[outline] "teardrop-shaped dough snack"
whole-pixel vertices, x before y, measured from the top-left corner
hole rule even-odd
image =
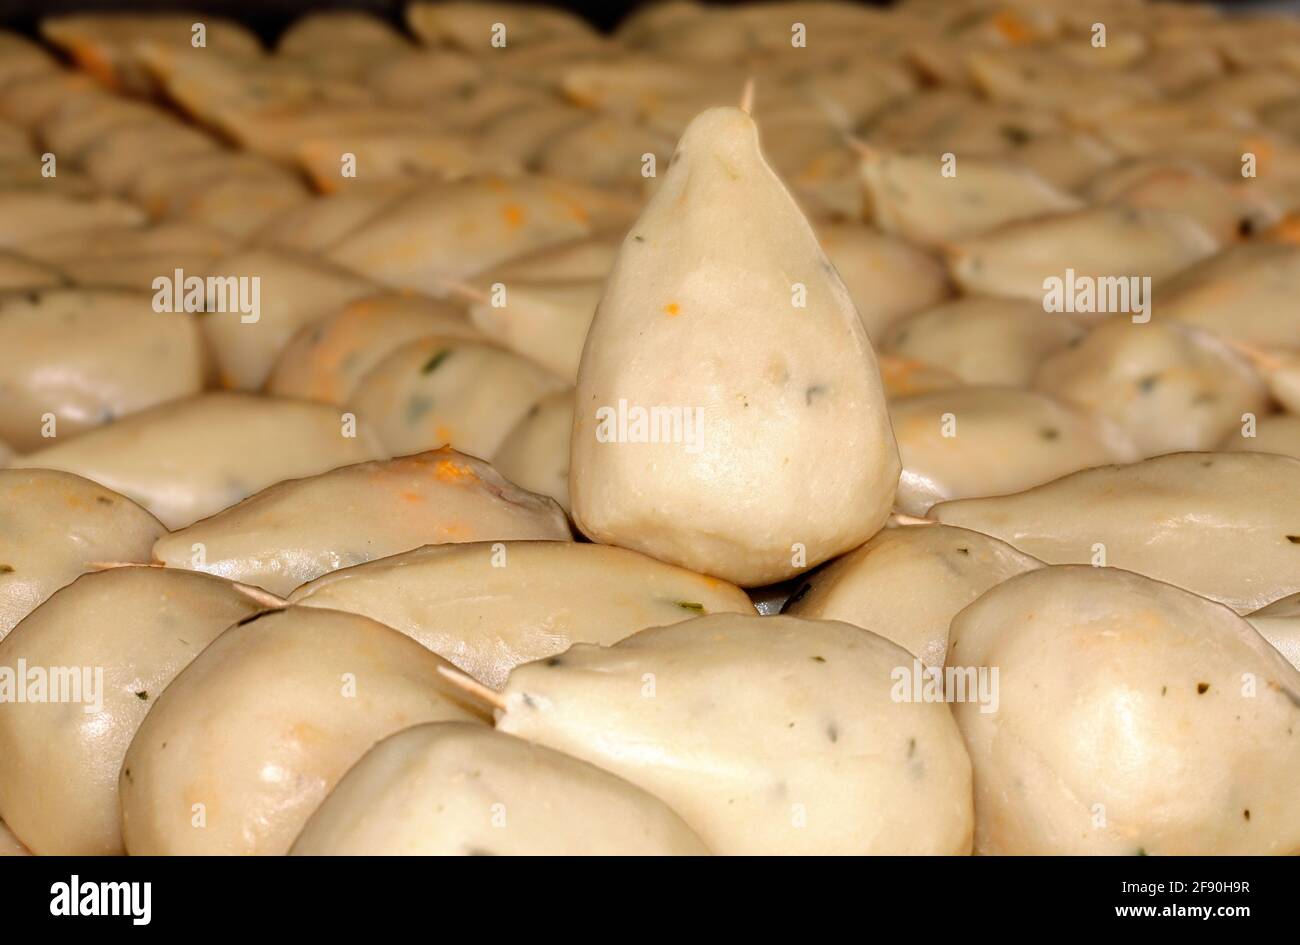
[[[860,543],[880,528],[891,507],[899,467],[874,354],[846,290],[792,199],[761,156],[754,120],[737,108],[715,108],[701,114],[687,131],[660,186],[627,237],[588,336],[578,382],[570,484],[574,520],[590,536],[745,585],[767,584],[799,572],[792,546],[802,545],[808,567]],[[660,423],[665,411],[676,411],[678,425]]]
[[[438,721],[473,721],[476,717],[438,670],[447,663],[396,631],[361,616],[320,609],[290,608],[246,619],[225,631],[176,677],[149,712],[130,745],[121,770],[122,831],[127,850],[134,855],[280,855],[286,853],[309,817],[345,772],[379,740],[415,724]]]
[[[533,492],[553,498],[568,513],[570,506],[568,485],[571,437],[573,426],[574,390],[568,389],[550,394],[538,401],[508,434],[492,458],[493,465],[509,480]]]
[[[905,514],[922,515],[935,503],[952,499],[1015,493],[1087,467],[1137,459],[1135,449],[1126,435],[1105,419],[1045,395],[1016,388],[983,386],[940,390],[891,401],[890,410],[903,465],[896,503]]]
[[[997,855],[1071,855],[1292,854],[1300,851],[1300,744],[1291,733],[1300,721],[1300,675],[1251,626],[1226,608],[1169,585],[1115,568],[1051,567],[1020,575],[992,589],[953,620],[948,666],[997,669],[999,704],[995,713],[967,701],[953,704],[969,752],[975,773],[976,852]]]
[[[312,475],[347,464],[376,458],[382,451],[368,428],[336,407],[300,401],[225,392],[206,394],[165,404],[124,418],[112,424],[14,459],[14,467],[62,469],[101,483],[140,503],[170,528],[181,528],[227,507],[278,481]]]
[[[942,667],[947,652],[949,627],[953,616],[991,587],[1019,573],[1044,566],[1041,562],[998,540],[974,531],[942,525],[913,525],[884,529],[861,547],[814,573],[786,604],[782,612],[793,616],[847,622],[894,641],[931,667]]]
[[[1241,423],[1242,413],[1263,413],[1268,402],[1265,388],[1247,362],[1212,335],[1169,321],[1135,324],[1124,314],[1099,323],[1079,344],[1048,357],[1042,363],[1034,383],[1038,389],[1091,410],[1115,422],[1129,435],[1143,457],[1181,451],[1211,449],[1232,429]]]
[[[338,311],[301,328],[281,352],[267,381],[267,393],[337,404],[348,402],[368,372],[403,343],[430,336],[471,339],[481,337],[462,312],[449,303],[411,293],[380,293],[351,301]]]
[[[495,305],[493,284],[475,280],[482,293],[469,307],[469,316],[474,325],[487,337],[516,353],[538,363],[558,377],[570,382],[576,379],[583,348],[590,324],[604,290],[604,281],[588,281],[531,283],[524,281],[496,282],[505,289],[500,296],[505,304]]]
[[[0,644],[0,665],[16,672],[19,662],[51,672],[48,696],[52,701],[57,684],[62,694],[78,696],[67,703],[0,701],[0,750],[7,761],[0,769],[0,804],[10,825],[41,855],[123,855],[118,796],[118,777],[124,756],[138,726],[172,678],[226,628],[261,608],[229,582],[203,575],[151,567],[120,567],[84,575],[58,592],[24,619]],[[62,684],[55,683],[54,667],[73,668]]]
[[[328,572],[433,543],[515,539],[570,540],[571,534],[562,512],[550,500],[515,487],[487,463],[446,449],[388,460],[351,465],[303,479],[280,482],[207,519],[163,537],[153,547],[154,558],[169,567],[193,569],[252,584],[281,595]]]
[[[1050,564],[1097,563],[1137,572],[1182,587],[1246,613],[1300,588],[1300,460],[1266,453],[1176,453],[1125,465],[1087,469],[1016,495],[941,503],[929,511],[936,520],[990,534]]]
[[[465,453],[484,458],[492,456],[513,427],[541,397],[564,386],[564,381],[521,357],[488,343],[448,337],[425,337],[403,344],[378,363],[358,384],[350,402],[361,417],[374,417],[374,429],[389,455],[401,455],[449,445]]]
[[[0,190],[0,248],[17,249],[21,251],[26,243],[103,227],[143,225],[147,218],[144,212],[134,205],[109,197],[77,197],[50,190]]]
[[[1283,243],[1251,242],[1233,247],[1157,287],[1161,317],[1178,320],[1204,329],[1222,337],[1265,347],[1294,347],[1300,344],[1300,328],[1294,310],[1294,301],[1300,289],[1300,246]]]
[[[224,386],[244,390],[258,390],[263,386],[277,357],[299,329],[331,311],[335,306],[375,292],[373,284],[312,257],[273,250],[255,250],[218,260],[206,275],[221,280],[239,280],[252,290],[252,280],[257,280],[257,311],[249,315],[242,310],[208,311],[202,319],[204,335],[216,361]],[[220,299],[209,299],[207,305],[215,308]],[[240,301],[245,301],[245,290],[240,286]]]
[[[511,257],[584,236],[604,228],[625,223],[635,211],[630,200],[558,180],[529,176],[507,181],[497,178],[433,185],[411,192],[397,205],[357,228],[329,250],[328,257],[382,284],[397,288],[410,288],[436,296],[444,295],[452,282],[460,281]]]
[[[3,821],[0,821],[0,857],[7,856],[31,856],[31,853],[12,832]]]
[[[191,314],[157,314],[146,293],[105,290],[50,289],[0,298],[0,435],[20,450],[34,450],[50,444],[49,434],[68,439],[120,417],[201,391],[204,375],[203,349],[198,326]]]
[[[880,636],[844,623],[775,616],[715,615],[638,633],[610,647],[577,645],[558,657],[522,665],[510,675],[496,727],[598,765],[665,799],[717,854],[964,854],[970,851],[972,820],[969,762],[946,704],[892,698],[891,677],[912,669],[913,655]]]
[[[167,530],[150,514],[123,496],[79,476],[47,469],[0,469],[0,521],[5,522],[0,534],[0,639],[51,594],[102,562],[148,562],[150,548]]]
[[[308,821],[291,850],[291,856],[392,855],[620,856],[707,855],[708,851],[697,835],[658,798],[599,768],[556,751],[477,725],[444,721],[412,727],[382,741],[353,766]]]
[[[957,299],[916,313],[896,323],[877,339],[882,352],[920,360],[952,372],[969,384],[1028,386],[1044,357],[1081,341],[1086,331],[1066,314],[1044,312],[1041,305],[1013,299],[974,296]]]
[[[902,317],[940,302],[951,293],[945,267],[929,253],[901,239],[883,234],[870,227],[857,223],[824,223],[817,226],[816,231],[820,244],[848,290],[869,337],[876,343],[886,327]]]
[[[1112,206],[1103,206],[1070,213],[1013,223],[986,234],[952,244],[948,251],[950,270],[957,283],[968,293],[1010,296],[1042,301],[1046,293],[1044,283],[1049,278],[1065,279],[1069,268],[1079,277],[1150,277],[1154,283],[1211,255],[1219,247],[1216,239],[1192,219],[1174,211]],[[1161,295],[1162,307],[1168,297]]]
[[[953,174],[945,173],[945,159],[937,154],[910,154],[888,153],[870,147],[862,157],[862,175],[871,203],[871,216],[885,232],[900,235],[921,244],[932,245],[983,233],[1008,222],[1079,209],[1083,201],[1056,188],[1029,170],[1001,160],[954,155]]]
[[[578,642],[609,646],[648,626],[663,626],[709,613],[755,613],[745,593],[727,583],[616,547],[563,541],[485,541],[454,546],[428,546],[329,574],[302,587],[291,596],[292,603],[361,613],[404,632],[490,687],[500,689],[515,666],[556,655]],[[582,605],[574,606],[573,588],[583,588]]]

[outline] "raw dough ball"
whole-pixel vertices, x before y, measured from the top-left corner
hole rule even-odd
[[[1000,538],[1024,552],[1052,564],[1093,563],[1134,571],[1182,587],[1246,613],[1300,588],[1300,460],[1264,453],[1177,453],[1129,464],[1084,470],[1019,494],[941,503],[930,510],[930,517]]]
[[[1248,363],[1212,335],[1173,323],[1136,324],[1123,314],[1097,325],[1078,345],[1050,356],[1041,363],[1034,386],[1060,399],[1077,404],[1111,420],[1128,434],[1143,457],[1179,451],[1211,449],[1240,422],[1244,412],[1262,413],[1268,401],[1265,389]]]
[[[121,855],[124,851],[120,828],[118,777],[122,762],[136,729],[171,679],[228,626],[259,610],[259,605],[229,582],[210,576],[150,567],[121,567],[80,577],[36,609],[0,643],[0,665],[18,674],[19,659],[50,674],[56,666],[73,668],[79,702],[0,702],[0,810],[33,850],[43,855]],[[49,696],[53,698],[55,681],[51,674]]]
[[[697,835],[658,798],[591,764],[479,725],[443,721],[412,727],[377,744],[349,771],[313,815],[291,850],[292,855],[707,855],[708,851]]]
[[[434,543],[535,538],[568,542],[572,537],[565,517],[552,501],[513,486],[486,462],[445,449],[395,459],[352,465],[315,476],[279,483],[211,517],[160,539],[153,548],[154,558],[170,567],[193,569],[252,584],[281,595],[325,573]]]
[[[240,622],[222,634],[177,676],[145,718],[126,754],[121,773],[122,831],[128,852],[137,855],[284,854],[307,819],[349,767],[382,738],[420,722],[474,719],[438,668],[449,664],[395,631],[361,616],[320,609],[290,608]]]
[[[104,484],[140,503],[171,528],[181,528],[232,505],[272,484],[375,458],[382,452],[369,429],[336,407],[299,401],[219,391],[165,404],[125,418],[71,440],[14,459],[13,466],[62,469]]]
[[[867,629],[900,645],[931,667],[942,667],[947,648],[950,621],[959,611],[990,588],[1015,575],[1044,566],[1041,562],[1000,541],[974,531],[942,525],[918,525],[884,529],[862,547],[838,559],[810,577],[786,605],[783,612],[793,616],[841,621]]]
[[[646,627],[671,624],[705,614],[724,612],[751,614],[755,611],[745,594],[734,586],[621,548],[585,543],[546,541],[502,541],[426,547],[329,574],[302,587],[291,596],[292,603],[359,613],[402,631],[490,687],[501,689],[513,667],[560,653],[575,643],[612,644]],[[581,604],[574,601],[574,588],[582,588]]]
[[[152,545],[167,530],[150,514],[125,497],[79,476],[47,469],[0,469],[0,639],[51,594],[102,562],[149,562]]]
[[[996,668],[1000,703],[994,713],[968,701],[953,704],[975,771],[977,851],[984,854],[1079,855],[1295,854],[1300,851],[1300,742],[1292,733],[1300,721],[1300,675],[1243,620],[1227,609],[1167,584],[1115,569],[1074,566],[1039,569],[997,585],[954,619],[947,666]]]
[[[1017,492],[1087,467],[1138,458],[1128,437],[1103,418],[1036,392],[1000,387],[959,387],[902,398],[891,402],[890,412],[904,466],[895,502],[904,513],[921,516],[934,504],[948,499],[1000,495]]]
[[[969,762],[946,704],[893,699],[890,675],[911,669],[913,656],[880,636],[843,623],[774,616],[716,615],[640,632],[610,647],[576,645],[560,656],[520,666],[510,676],[496,727],[601,766],[664,799],[719,854],[966,854],[970,848],[972,820]]]

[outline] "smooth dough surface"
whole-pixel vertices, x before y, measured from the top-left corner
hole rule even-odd
[[[394,630],[358,615],[320,609],[289,608],[242,621],[224,632],[174,679],[141,724],[124,759],[119,785],[125,846],[132,855],[278,855],[286,853],[309,816],[351,765],[383,737],[424,721],[473,721],[476,717],[437,670],[447,663]]]
[[[514,539],[570,540],[571,534],[563,512],[551,501],[507,482],[490,464],[447,448],[398,458],[350,465],[313,476],[278,483],[213,516],[163,537],[153,547],[154,558],[167,566],[202,571],[258,586],[281,596],[326,573],[429,544]]]
[[[345,435],[350,426],[338,408],[321,404],[220,391],[174,402],[137,413],[70,441],[15,458],[13,466],[58,468],[97,481],[140,503],[171,528],[181,528],[233,504],[274,483],[374,458],[382,452],[364,423],[355,423],[355,436]]]
[[[912,655],[884,638],[844,623],[774,616],[714,615],[641,632],[611,647],[577,645],[561,655],[516,668],[505,687],[506,708],[498,713],[497,728],[600,765],[667,801],[717,854],[966,854],[970,850],[972,817],[969,763],[948,707],[942,703],[893,700],[891,676],[898,667],[911,668]]]
[[[570,481],[573,517],[587,535],[748,586],[769,583],[797,573],[795,543],[804,546],[808,567],[855,546],[879,529],[891,507],[899,466],[876,360],[852,301],[801,213],[760,152],[755,121],[737,108],[714,108],[698,116],[685,133],[658,189],[626,239],[586,341],[577,387]],[[651,409],[677,408],[680,427],[650,430]],[[638,410],[647,418],[639,432],[631,418]],[[688,438],[686,419],[699,420]]]
[[[1293,734],[1300,721],[1300,675],[1248,623],[1224,607],[1164,583],[1112,568],[1066,565],[1029,572],[997,585],[954,619],[947,666],[998,668],[999,709],[989,714],[972,702],[954,702],[954,712],[968,746],[975,774],[977,852],[988,854],[1073,855],[1293,854],[1300,850],[1300,743]]]
[[[92,667],[101,677],[81,678],[80,702],[0,702],[0,811],[32,850],[43,855],[121,855],[124,851],[120,828],[118,778],[123,759],[139,724],[174,676],[227,627],[259,610],[261,606],[224,580],[194,573],[147,567],[122,567],[84,575],[58,592],[29,615],[0,644],[0,665],[16,669],[20,658],[30,667]]]
[[[1300,589],[1300,460],[1266,453],[1176,453],[1125,465],[1112,465],[1081,471],[1016,495],[940,503],[929,511],[932,518],[994,536],[1052,565],[1097,562],[1147,575],[1221,602],[1244,614]]]
[[[942,667],[947,648],[951,618],[988,589],[1017,574],[1044,566],[1041,562],[996,539],[967,529],[941,525],[913,525],[884,529],[860,548],[838,559],[810,577],[785,606],[782,612],[794,616],[851,623],[899,644],[931,667]]]
[[[708,851],[697,835],[657,797],[595,766],[550,749],[478,725],[442,721],[413,727],[383,740],[353,766],[310,819],[291,850],[292,855],[598,855],[611,856],[707,855]]]
[[[55,591],[102,562],[149,562],[149,549],[166,530],[158,520],[128,498],[87,479],[64,472],[45,469],[0,469],[0,638]]]
[[[295,604],[359,613],[402,631],[490,687],[501,689],[514,666],[553,656],[578,643],[611,645],[642,629],[718,612],[754,614],[749,598],[734,585],[613,546],[553,541],[484,541],[452,546],[428,546],[329,574],[298,589],[289,599]],[[574,588],[583,588],[581,603],[574,600]]]

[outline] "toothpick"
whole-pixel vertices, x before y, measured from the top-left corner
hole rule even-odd
[[[440,285],[450,294],[458,295],[468,301],[483,304],[490,304],[491,296],[484,290],[476,286],[467,283],[451,280],[439,280]]]
[[[166,566],[160,563],[129,562],[131,561],[96,561],[94,562],[86,562],[86,566],[91,569],[97,571],[101,571],[129,567],[139,567],[162,568]]]
[[[929,525],[938,524],[937,520],[926,518],[913,516],[899,512],[895,512],[890,515],[889,523],[894,526],[903,525]]]
[[[1223,339],[1228,346],[1249,360],[1258,368],[1267,373],[1272,373],[1283,367],[1284,362],[1280,357],[1235,339],[1227,338]]]
[[[739,108],[747,115],[752,114],[755,92],[755,81],[753,77],[746,78],[746,81],[743,89]]]
[[[436,670],[449,682],[475,701],[490,708],[504,712],[506,708],[506,699],[499,693],[486,686],[452,666],[440,666]]]
[[[288,604],[288,600],[258,587],[233,581],[235,590],[270,609],[279,609],[284,607]]]

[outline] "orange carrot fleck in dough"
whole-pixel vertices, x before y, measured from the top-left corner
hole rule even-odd
[[[439,481],[448,482],[473,483],[479,479],[473,470],[451,459],[442,459],[435,462],[434,471],[435,476]]]
[[[454,437],[450,428],[444,425],[438,425],[435,429],[435,434],[437,438],[445,443],[450,443]]]
[[[424,498],[421,494],[410,491],[405,491],[399,494],[406,501],[413,503],[423,502]]]
[[[1033,41],[1033,32],[1026,23],[1011,10],[1001,10],[993,19],[993,25],[1001,36],[1013,45],[1021,45]]]
[[[509,191],[510,187],[509,183],[505,179],[495,176],[484,178],[485,185],[491,190],[497,193],[505,193]]]
[[[681,312],[679,304],[675,302],[671,302],[664,306],[664,312],[670,317],[677,317]]]
[[[514,229],[523,225],[524,219],[524,209],[518,204],[511,203],[504,206],[502,211],[504,220],[509,228]]]
[[[1300,215],[1292,213],[1285,216],[1265,234],[1267,238],[1274,241],[1290,243],[1300,245]]]

